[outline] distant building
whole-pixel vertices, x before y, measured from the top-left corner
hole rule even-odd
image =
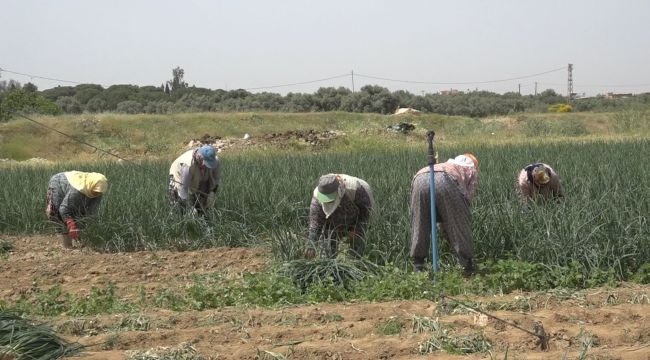
[[[411,108],[398,108],[394,113],[394,115],[420,115],[421,113],[421,111]]]
[[[634,96],[633,95],[632,93],[620,93],[618,94],[610,92],[605,96],[608,99],[626,98]]]
[[[451,89],[447,90],[443,90],[438,93],[441,95],[453,95],[462,94],[462,91],[455,89]]]

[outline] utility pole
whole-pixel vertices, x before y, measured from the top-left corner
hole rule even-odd
[[[567,95],[568,101],[571,101],[573,96],[573,81],[572,76],[573,64],[568,64],[568,84]]]
[[[355,91],[354,82],[354,73],[352,69],[351,72],[351,77],[352,89],[352,93],[356,92]]]
[[[535,82],[535,84],[534,95],[537,96],[537,82]]]
[[[520,96],[521,94],[521,85],[519,82],[518,87],[518,92]]]

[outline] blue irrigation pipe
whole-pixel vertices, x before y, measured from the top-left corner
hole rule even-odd
[[[427,131],[428,153],[429,177],[430,200],[431,210],[430,212],[431,216],[431,255],[432,269],[434,273],[438,271],[438,259],[437,236],[437,231],[435,195],[435,178],[434,174],[435,154],[433,146],[433,142],[435,134],[433,130]]]

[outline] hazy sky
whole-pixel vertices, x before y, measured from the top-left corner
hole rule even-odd
[[[189,84],[214,89],[254,88],[315,80],[348,74],[339,78],[309,84],[265,89],[272,92],[313,92],[323,86],[352,86],[350,72],[354,71],[355,89],[367,84],[376,84],[393,90],[404,89],[418,94],[448,89],[480,89],[498,92],[517,91],[520,83],[522,94],[534,93],[534,83],[538,81],[538,92],[550,87],[563,94],[567,91],[567,63],[573,63],[574,92],[592,94],[610,92],[650,92],[650,0],[589,1],[517,0],[342,1],[338,0],[305,1],[259,0],[206,1],[82,0],[0,0],[0,69],[85,83],[112,84],[158,85],[171,78],[171,69],[180,65],[185,71],[185,79]],[[15,79],[22,83],[33,82],[41,89],[70,84],[1,72],[2,80]],[[372,79],[360,75],[402,80],[435,83],[477,82],[473,84],[420,84]],[[524,79],[482,84],[478,82],[521,77],[562,68],[554,72]]]

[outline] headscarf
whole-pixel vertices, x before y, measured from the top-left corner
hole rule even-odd
[[[325,200],[319,191],[318,187],[314,189],[313,196],[317,198],[327,218],[329,218],[339,206],[343,197],[347,194],[351,200],[354,200],[356,190],[357,190],[359,179],[345,174],[329,174],[320,178],[324,180],[333,176],[334,176],[338,185],[335,194],[327,194],[328,199]],[[332,199],[332,195],[336,196]]]
[[[535,167],[532,171],[532,175],[534,182],[538,185],[543,185],[547,184],[550,180],[550,178],[544,166],[538,166],[540,167]]]
[[[463,154],[463,155],[470,159],[474,164],[474,166],[478,171],[479,166],[479,162],[475,155],[469,152],[467,152]]]
[[[459,155],[453,159],[449,159],[448,162],[450,162],[454,164],[466,167],[476,167],[477,162],[478,162],[474,156],[470,154],[471,158],[469,156],[465,155]]]
[[[86,196],[90,198],[98,197],[105,193],[108,187],[107,178],[102,174],[93,172],[89,173],[77,171],[70,171],[64,173],[71,186]]]

